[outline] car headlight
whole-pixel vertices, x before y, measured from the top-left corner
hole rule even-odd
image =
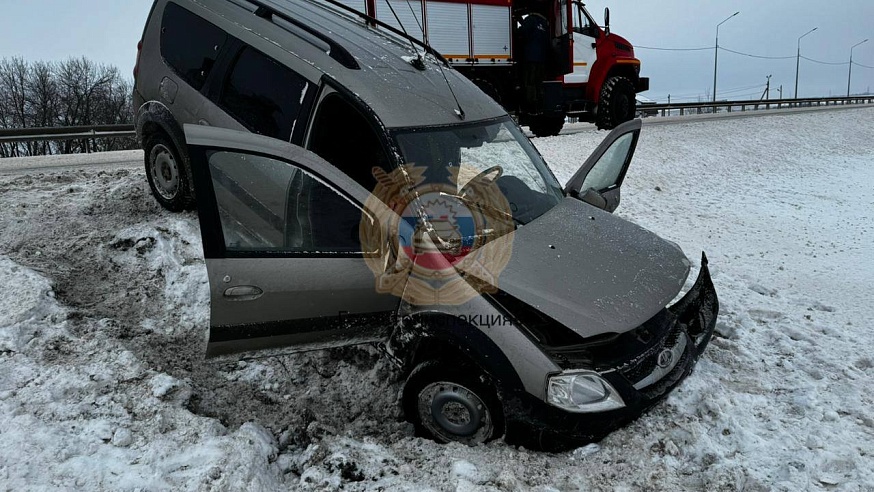
[[[577,371],[575,372],[568,372],[549,377],[547,388],[547,403],[571,412],[584,413],[598,412],[623,408],[625,404],[621,397],[612,385],[595,372],[587,371]]]

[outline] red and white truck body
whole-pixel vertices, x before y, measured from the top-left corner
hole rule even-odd
[[[426,43],[439,52],[458,70],[467,76],[538,134],[553,134],[559,131],[567,115],[599,123],[599,127],[610,128],[634,117],[634,94],[648,90],[649,80],[640,76],[640,61],[635,58],[632,44],[609,30],[609,12],[603,29],[596,23],[580,1],[574,0],[334,0],[395,28],[404,30],[408,35]],[[523,110],[519,31],[520,22],[535,9],[546,14],[552,38],[552,56],[543,81],[544,106],[535,110]]]

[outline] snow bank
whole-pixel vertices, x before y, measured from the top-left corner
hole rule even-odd
[[[126,170],[80,171],[0,178],[0,313],[0,484],[12,489],[335,490],[874,490],[874,339],[872,214],[874,210],[874,151],[870,146],[874,109],[855,110],[644,127],[639,149],[625,185],[619,213],[681,245],[695,264],[706,249],[722,305],[717,335],[692,375],[672,396],[641,419],[596,444],[563,454],[546,454],[513,448],[500,441],[476,448],[438,444],[413,437],[411,426],[398,420],[396,383],[389,367],[372,348],[354,348],[243,362],[203,362],[209,294],[195,215],[164,213],[150,199],[143,174]],[[605,134],[579,126],[571,134],[534,140],[561,179],[568,179]]]
[[[4,257],[0,257],[0,285],[15,287],[16,295],[0,298],[0,312],[11,314],[0,327],[2,344],[0,362],[0,429],[4,444],[0,449],[0,481],[10,489],[71,488],[92,490],[145,489],[197,489],[199,484],[220,484],[233,489],[279,487],[279,474],[269,466],[277,454],[275,438],[257,423],[247,423],[229,433],[217,420],[192,415],[185,407],[192,392],[186,383],[147,368],[129,351],[111,339],[81,338],[70,332],[70,311],[57,303],[48,279]]]

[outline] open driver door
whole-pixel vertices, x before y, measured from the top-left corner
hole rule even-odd
[[[547,72],[552,77],[556,78],[566,74],[573,72],[573,40],[571,2],[570,0],[550,0],[552,5],[549,11],[549,22],[552,29],[552,51],[554,55],[553,60]]]

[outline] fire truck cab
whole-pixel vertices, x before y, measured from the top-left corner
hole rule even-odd
[[[635,117],[635,94],[649,89],[649,79],[640,76],[640,61],[635,58],[633,47],[627,40],[609,30],[609,9],[605,10],[604,27],[599,26],[579,0],[338,0],[343,4],[403,31],[441,53],[452,65],[513,114],[537,136],[557,135],[568,116],[596,123],[599,128],[610,129]],[[550,47],[538,92],[537,105],[533,107],[526,99],[523,52],[525,40],[521,35],[521,27],[526,17],[536,13],[545,17],[549,27]]]

